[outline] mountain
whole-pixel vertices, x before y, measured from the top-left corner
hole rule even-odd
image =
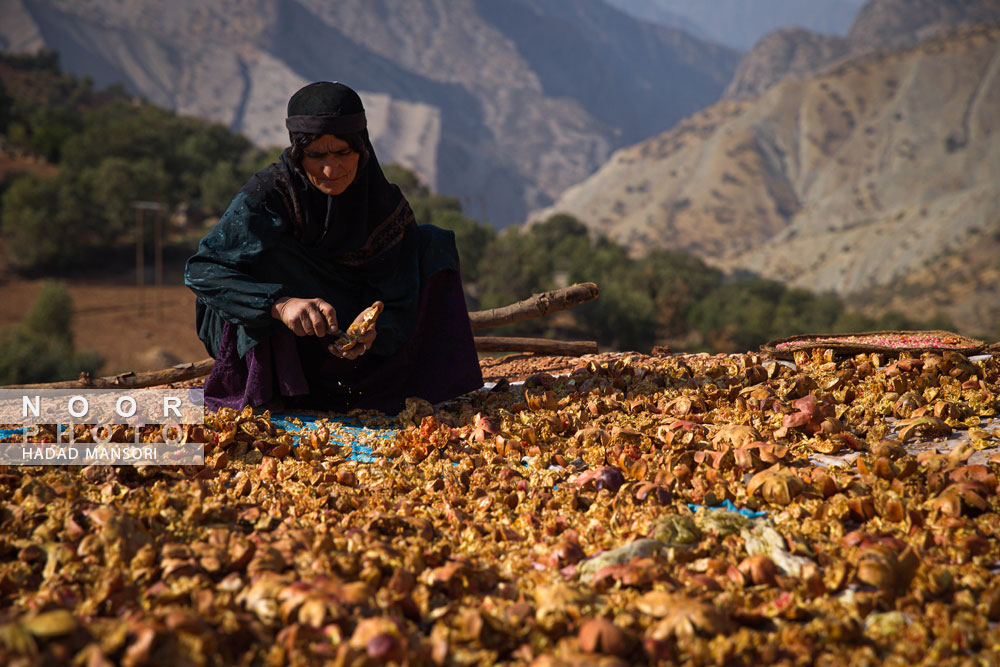
[[[741,61],[724,94],[725,99],[742,99],[755,97],[785,77],[801,77],[810,75],[829,63],[848,55],[851,43],[844,37],[823,35],[800,28],[787,28],[775,31],[763,37]]]
[[[1000,21],[1000,0],[870,0],[859,10],[846,37],[831,36],[800,29],[779,30],[764,37],[745,55],[725,93],[725,97],[734,99],[755,97],[785,76],[800,77],[813,73],[846,58],[855,57],[874,51],[905,47],[963,26]]]
[[[887,48],[908,46],[959,26],[1000,21],[1000,0],[870,0],[859,11],[848,35],[848,39],[854,49],[871,48]]]
[[[947,274],[936,273],[966,251],[987,252],[981,274],[961,283],[972,285],[995,270],[1000,241],[1000,25],[965,28],[901,50],[873,52],[802,79],[785,79],[754,100],[725,100],[687,118],[669,132],[619,151],[594,176],[566,191],[553,206],[533,216],[539,220],[556,211],[573,214],[594,229],[630,246],[636,253],[653,246],[688,250],[723,268],[747,270],[791,284],[850,296],[888,289],[882,299],[891,300],[891,287],[912,280],[925,285]],[[952,304],[969,327],[992,327],[1000,305],[994,286],[979,284],[978,309]]]
[[[846,35],[859,8],[865,0],[607,0],[610,4],[637,17],[664,25],[681,28],[700,37],[744,51],[748,50],[765,35],[775,30],[795,27],[830,35]]]
[[[640,21],[597,0],[188,0],[160,3],[138,0],[5,0],[0,11],[0,46],[11,52],[43,47],[59,51],[66,71],[92,77],[99,86],[121,82],[131,91],[167,108],[227,123],[261,145],[282,145],[288,142],[283,125],[285,103],[292,92],[311,80],[342,80],[361,91],[369,112],[371,132],[380,160],[408,165],[435,191],[462,197],[498,226],[524,220],[528,210],[550,203],[564,188],[593,172],[616,148],[662,132],[684,116],[717,100],[736,67],[739,54],[676,30]]]

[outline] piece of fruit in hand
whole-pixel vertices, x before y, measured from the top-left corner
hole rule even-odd
[[[336,339],[332,345],[341,353],[348,351],[357,345],[360,339],[374,329],[377,320],[383,309],[383,303],[379,301],[360,313],[346,330],[335,334]]]

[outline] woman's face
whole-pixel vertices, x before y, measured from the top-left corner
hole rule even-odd
[[[311,183],[326,195],[338,195],[344,192],[353,181],[356,175],[360,156],[350,148],[347,142],[332,135],[323,135],[306,146],[303,153],[302,167]]]

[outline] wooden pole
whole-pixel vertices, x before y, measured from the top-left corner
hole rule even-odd
[[[121,388],[138,388],[183,381],[205,376],[209,374],[214,364],[214,359],[208,358],[197,362],[181,364],[165,369],[137,373],[133,372],[97,378],[92,378],[82,375],[79,380],[6,386],[3,388],[49,388],[53,389],[70,388],[112,389]]]
[[[596,341],[559,341],[546,339],[513,337],[490,337],[484,336],[475,338],[476,349],[480,352],[524,352],[540,354],[563,356],[578,356],[586,354],[596,354],[599,350]]]

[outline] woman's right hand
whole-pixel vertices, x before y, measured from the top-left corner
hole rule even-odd
[[[327,302],[319,298],[304,299],[300,298],[285,297],[280,299],[272,306],[271,313],[273,317],[280,320],[298,336],[317,336],[322,338],[328,334],[336,333],[338,329],[335,309]]]

